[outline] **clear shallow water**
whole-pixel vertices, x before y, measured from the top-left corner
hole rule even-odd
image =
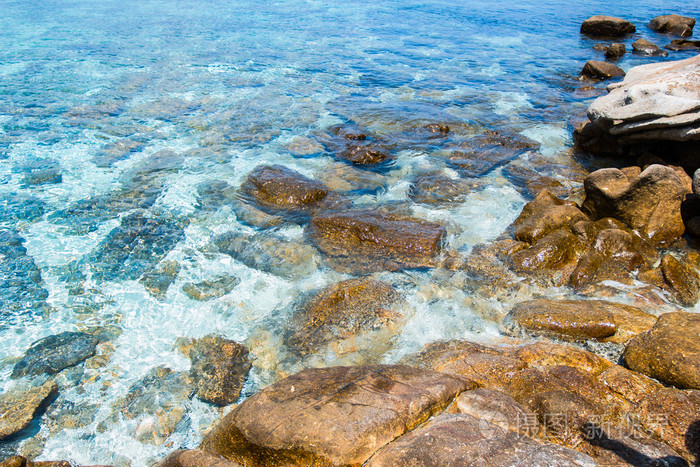
[[[211,237],[231,230],[251,234],[257,231],[241,222],[225,201],[205,210],[201,184],[223,180],[236,188],[252,169],[262,163],[280,163],[313,178],[321,178],[340,167],[327,150],[298,158],[288,149],[300,136],[313,137],[332,124],[353,122],[391,140],[424,123],[442,121],[465,133],[490,127],[521,134],[543,144],[538,153],[552,163],[573,164],[569,120],[585,111],[587,101],[576,78],[586,60],[601,57],[590,48],[597,42],[579,36],[580,21],[603,12],[635,22],[639,35],[662,45],[669,41],[642,26],[656,15],[674,12],[699,17],[700,9],[684,2],[588,2],[584,5],[528,0],[524,1],[454,2],[356,1],[330,6],[321,1],[240,2],[146,1],[0,2],[0,227],[22,238],[26,254],[16,249],[25,266],[42,274],[39,287],[49,295],[36,307],[6,286],[3,306],[18,305],[21,312],[5,313],[0,328],[0,382],[5,390],[18,384],[9,378],[14,362],[35,339],[60,332],[112,325],[122,332],[102,353],[110,357],[103,368],[87,370],[79,387],[61,390],[60,403],[96,403],[95,418],[83,427],[50,430],[44,421],[31,449],[43,459],[63,458],[78,462],[144,465],[180,446],[195,446],[206,428],[221,412],[194,398],[183,403],[187,413],[165,445],[144,444],[133,438],[142,420],[110,419],[113,404],[152,368],[162,365],[177,371],[187,370],[190,362],[172,347],[178,337],[200,337],[213,332],[248,345],[254,365],[245,394],[303,365],[395,360],[432,340],[461,337],[485,341],[497,339],[497,326],[483,319],[467,293],[435,272],[380,273],[408,298],[406,321],[385,346],[340,356],[326,355],[302,363],[291,360],[280,343],[280,324],[288,320],[295,302],[306,293],[348,277],[321,266],[312,274],[293,280],[256,270],[210,248]],[[528,197],[497,169],[488,174],[460,205],[440,207],[413,204],[406,198],[411,178],[432,169],[457,177],[445,164],[437,145],[408,146],[399,148],[395,164],[379,177],[382,190],[356,196],[356,205],[402,204],[417,216],[448,225],[448,245],[463,252],[500,234],[517,215]],[[112,276],[98,277],[90,262],[114,229],[136,212],[173,223],[173,232],[163,237],[164,261],[178,261],[181,270],[161,300],[152,297],[138,280],[142,266],[106,255]],[[182,285],[227,273],[242,280],[227,296],[204,302],[193,301],[182,292]],[[287,224],[274,233],[290,239],[302,239],[301,227]],[[628,54],[618,64],[626,69],[652,60]],[[672,53],[669,59],[687,58],[688,53]],[[508,304],[495,302],[490,306],[507,309]]]

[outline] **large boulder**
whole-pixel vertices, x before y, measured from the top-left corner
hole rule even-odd
[[[58,393],[58,385],[53,381],[50,380],[40,386],[31,388],[27,390],[17,389],[5,392],[0,397],[0,440],[5,439],[15,434],[28,427],[30,423],[46,404],[49,401]]]
[[[661,243],[671,241],[683,234],[684,228],[680,208],[685,195],[685,190],[681,180],[672,168],[655,164],[648,167],[638,176],[629,178],[621,170],[612,168],[598,170],[590,174],[584,181],[586,198],[582,205],[582,211],[594,219],[611,217],[624,223],[632,229],[637,230],[642,237],[655,243]]]
[[[406,268],[423,268],[436,266],[446,232],[444,227],[438,224],[411,217],[368,210],[346,210],[318,214],[313,217],[308,226],[308,235],[329,260],[330,266],[342,272],[365,272],[385,270],[398,270]]]
[[[238,406],[228,415],[204,438],[200,449],[246,465],[252,465],[273,459],[277,465],[361,465],[380,448],[445,408],[459,392],[475,387],[472,383],[445,374],[398,365],[375,365],[371,366],[318,368],[306,370],[277,382],[251,397]]]
[[[694,18],[672,14],[670,15],[661,15],[651,20],[648,25],[649,28],[656,31],[684,37],[690,37],[693,33],[693,28],[696,21]]]
[[[634,25],[628,21],[621,18],[601,15],[597,15],[584,20],[579,31],[583,34],[599,37],[622,37],[628,34],[634,33],[636,29]]]
[[[442,414],[423,426],[380,449],[367,463],[367,467],[422,467],[448,465],[541,466],[545,465],[596,466],[596,462],[587,455],[553,444],[538,442],[531,438],[503,428],[468,414]]]
[[[674,385],[680,388],[700,389],[700,314],[684,312],[675,312],[662,315],[652,329],[646,333],[638,335],[629,342],[624,350],[623,357],[625,364],[631,369],[657,379],[665,383]]]

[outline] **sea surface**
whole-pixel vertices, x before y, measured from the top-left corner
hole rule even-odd
[[[15,363],[35,340],[65,331],[101,332],[108,336],[88,369],[82,365],[59,375],[60,393],[45,415],[20,438],[0,445],[3,455],[19,450],[42,459],[64,459],[83,464],[148,465],[178,447],[195,447],[210,424],[226,412],[193,397],[174,401],[185,414],[163,442],[149,442],[143,435],[163,413],[147,406],[130,419],[121,408],[125,397],[157,366],[187,372],[191,362],[175,347],[178,338],[197,338],[214,333],[247,345],[253,365],[243,397],[304,366],[394,361],[432,341],[456,337],[488,342],[499,340],[498,327],[473,308],[470,293],[440,272],[417,270],[377,274],[406,296],[405,321],[383,342],[346,352],[329,352],[301,362],[288,355],[279,336],[299,300],[318,289],[351,276],[332,271],[318,257],[306,274],[271,273],[245,264],[211,246],[213,237],[228,232],[304,241],[303,224],[288,222],[266,230],[249,225],[235,209],[236,190],[249,172],[260,164],[280,164],[345,191],[358,207],[394,206],[448,226],[447,246],[463,254],[501,234],[533,196],[498,167],[472,180],[474,189],[457,202],[446,205],[415,204],[409,197],[412,179],[434,170],[457,180],[461,174],[444,162],[450,141],[491,130],[527,137],[541,146],[513,161],[536,171],[542,162],[570,167],[596,165],[573,149],[571,127],[604,86],[577,80],[585,61],[604,58],[591,48],[597,41],[579,35],[580,22],[596,13],[623,17],[636,24],[637,36],[664,46],[671,38],[646,29],[645,24],[659,14],[677,13],[700,18],[700,4],[675,0],[600,1],[506,0],[476,1],[350,0],[342,2],[308,1],[0,0],[0,364],[0,388],[7,391],[27,382],[9,378]],[[395,161],[378,171],[363,171],[337,160],[323,141],[330,127],[350,124],[393,144]],[[219,297],[197,301],[182,290],[184,285],[227,276],[236,285]],[[428,123],[447,123],[453,132],[446,141],[413,142],[411,135]],[[672,52],[667,59],[626,54],[617,64],[625,69],[645,63],[691,57],[691,52]],[[169,287],[149,291],[147,278],[170,268]],[[580,190],[581,178],[559,180],[566,189]],[[502,311],[511,304],[495,301],[489,305]]]

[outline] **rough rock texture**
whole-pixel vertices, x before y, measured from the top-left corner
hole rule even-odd
[[[663,50],[657,45],[645,39],[637,39],[632,45],[633,53],[638,54],[652,56],[667,56],[668,52]]]
[[[538,366],[570,366],[594,375],[598,375],[607,370],[613,365],[607,360],[591,352],[566,344],[543,342],[535,343],[517,347],[509,353],[529,365]]]
[[[543,444],[516,432],[503,429],[485,420],[466,414],[442,414],[423,426],[380,449],[367,463],[367,467],[408,467],[453,465],[536,466],[553,465],[586,466],[596,466],[596,462],[587,455],[553,444]]]
[[[615,60],[625,55],[626,51],[625,45],[621,43],[612,43],[606,50],[605,55],[607,59]]]
[[[67,461],[32,461],[23,456],[15,455],[1,462],[0,463],[0,467],[74,467],[74,465]],[[93,466],[96,467],[105,467],[103,466]]]
[[[47,337],[33,343],[22,358],[14,366],[11,377],[16,378],[27,375],[54,374],[65,368],[76,365],[89,357],[95,355],[96,347],[99,342],[98,338],[89,334],[77,332],[65,332]]]
[[[693,34],[693,30],[696,20],[693,18],[672,14],[659,16],[651,20],[648,25],[649,28],[656,31],[684,37],[688,37]]]
[[[402,317],[399,308],[403,301],[402,297],[390,284],[367,278],[347,280],[328,286],[301,306],[292,320],[292,333],[286,343],[302,353],[312,352],[330,343],[336,343],[359,333],[381,329]]]
[[[263,208],[276,212],[283,211],[293,212],[298,211],[309,211],[320,208],[331,206],[339,201],[339,197],[333,193],[322,184],[286,167],[278,165],[271,166],[259,166],[248,175],[241,187],[242,193],[253,200]]]
[[[627,345],[623,354],[624,363],[631,369],[680,388],[700,389],[700,314],[684,312],[674,312],[662,315],[651,330],[632,339]]]
[[[188,345],[182,346],[182,350],[191,360],[191,375],[195,382],[195,388],[197,396],[204,401],[222,406],[231,404],[239,398],[241,390],[252,364],[248,361],[248,350],[243,346],[231,340],[214,335],[210,335],[193,341]]]
[[[242,464],[225,459],[217,455],[198,450],[177,450],[169,455],[158,464],[157,467],[243,467]]]
[[[700,41],[696,40],[692,40],[676,39],[677,40],[672,40],[670,44],[666,45],[665,48],[674,51],[696,50],[700,50]]]
[[[589,151],[611,155],[628,153],[634,149],[638,154],[646,150],[669,159],[679,160],[685,169],[692,173],[698,167],[697,154],[697,146],[700,139],[700,55],[684,60],[658,63],[639,66],[630,69],[622,82],[608,86],[609,94],[599,97],[589,106],[588,116],[593,125],[580,128],[575,133],[577,144]]]
[[[476,418],[484,420],[505,430],[517,431],[524,435],[534,437],[539,433],[540,423],[533,424],[528,422],[536,419],[536,414],[525,408],[509,395],[500,391],[484,388],[478,388],[470,391],[466,391],[459,395],[448,409],[448,413],[466,413]]]
[[[306,370],[277,382],[246,400],[223,419],[203,440],[201,449],[247,465],[257,464],[264,460],[264,464],[305,465],[361,465],[378,449],[445,408],[456,395],[472,386],[468,382],[444,374],[397,365],[377,365],[371,366],[322,368]]]
[[[16,390],[3,393],[0,397],[0,439],[5,439],[16,433],[28,427],[42,406],[56,395],[58,391],[58,385],[53,381],[47,381],[41,386],[32,388],[28,390]]]
[[[316,215],[310,221],[307,233],[314,243],[326,256],[331,267],[342,272],[364,272],[410,268],[435,267],[438,255],[441,251],[445,230],[441,225],[416,218],[365,210],[348,210],[325,213]]]
[[[389,153],[385,149],[371,145],[362,145],[350,144],[341,152],[337,155],[340,159],[348,161],[355,165],[364,166],[373,166],[384,163],[392,159]]]
[[[611,217],[624,223],[632,229],[637,230],[643,238],[658,243],[674,240],[684,232],[680,209],[685,193],[682,182],[674,170],[668,167],[655,164],[648,167],[639,175],[630,179],[621,170],[612,168],[596,170],[583,181],[586,197],[581,210],[594,219]]]
[[[447,163],[457,171],[462,177],[481,177],[528,152],[536,150],[539,146],[536,142],[518,134],[506,135],[493,130],[489,130],[484,133],[468,139],[452,149],[447,157]]]
[[[667,254],[662,257],[660,265],[665,284],[679,303],[684,306],[692,307],[697,303],[700,298],[700,276],[696,270],[686,262],[680,261],[670,254]]]
[[[581,33],[593,36],[604,37],[622,37],[636,31],[635,26],[630,22],[620,18],[600,15],[596,15],[585,20],[582,24],[580,30]]]
[[[612,78],[625,76],[625,71],[613,64],[606,62],[593,60],[589,60],[584,66],[581,73],[584,76],[590,78],[603,80]]]
[[[519,330],[574,340],[596,339],[601,340],[623,342],[635,335],[649,330],[656,323],[656,318],[632,306],[597,300],[584,301],[580,300],[558,300],[538,299],[518,303],[508,314],[504,319],[503,324],[507,329],[517,332]],[[618,333],[622,335],[614,339]]]
[[[524,206],[520,214],[510,227],[516,240],[522,241],[531,244],[535,243],[546,235],[563,227],[567,227],[581,220],[589,220],[587,216],[583,214],[575,203],[559,199],[547,190],[542,190],[535,198]]]
[[[298,279],[312,274],[316,271],[320,258],[317,250],[308,244],[267,234],[258,234],[251,236],[238,232],[231,231],[217,236],[213,240],[214,245],[223,253],[227,254],[249,267],[290,279]]]

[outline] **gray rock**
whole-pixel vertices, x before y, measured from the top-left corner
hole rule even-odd
[[[54,374],[65,368],[76,365],[95,354],[96,347],[99,342],[98,338],[89,334],[78,332],[65,332],[47,337],[33,343],[14,367],[10,377],[17,378],[27,375]]]
[[[185,237],[184,228],[188,223],[187,219],[169,218],[151,218],[137,212],[124,218],[120,226],[114,229],[104,241],[92,252],[83,259],[82,263],[92,270],[93,278],[98,281],[115,280],[134,280],[153,268],[159,262]]]
[[[667,56],[668,52],[663,50],[657,45],[647,40],[643,39],[637,39],[632,45],[633,53],[644,55],[653,56]]]

